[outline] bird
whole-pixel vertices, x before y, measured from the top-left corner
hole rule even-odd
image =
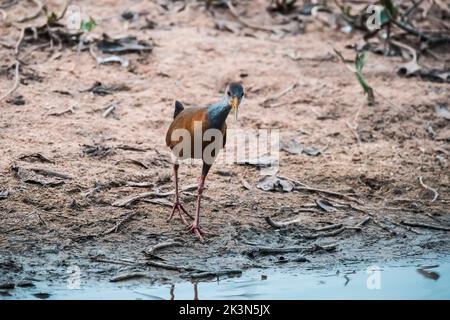
[[[181,219],[196,236],[203,243],[206,232],[200,226],[200,218],[201,198],[204,188],[205,180],[212,165],[220,150],[225,147],[227,127],[226,120],[231,110],[234,112],[235,122],[238,118],[238,109],[244,97],[244,89],[241,83],[231,82],[226,86],[225,93],[221,99],[217,102],[204,107],[195,107],[185,108],[181,102],[175,100],[175,106],[173,119],[166,133],[166,144],[170,149],[172,153],[175,188],[175,197],[173,207],[168,219],[169,223],[173,218],[177,211]],[[189,214],[180,201],[178,179],[179,159],[202,159],[202,169],[198,184],[195,214],[194,216]],[[189,224],[183,214],[194,221]]]

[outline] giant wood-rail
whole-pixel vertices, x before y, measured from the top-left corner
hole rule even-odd
[[[179,101],[175,101],[175,106],[174,119],[169,127],[166,136],[166,145],[171,149],[174,159],[175,201],[170,215],[168,221],[172,220],[177,211],[182,220],[197,237],[203,242],[205,233],[200,226],[200,203],[201,197],[204,187],[205,179],[220,149],[224,147],[226,142],[226,120],[231,110],[233,110],[237,121],[238,109],[244,95],[244,90],[241,84],[237,83],[231,83],[226,86],[225,94],[221,100],[214,104],[204,107],[193,107],[185,109]],[[179,159],[202,159],[202,171],[199,181],[197,193],[196,210],[194,218],[187,212],[181,203],[179,196],[178,177]],[[192,219],[192,224],[189,224],[183,214]]]

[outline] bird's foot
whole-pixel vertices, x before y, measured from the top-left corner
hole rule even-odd
[[[177,201],[177,202],[174,203],[172,211],[168,219],[168,223],[169,222],[174,218],[175,212],[179,212],[178,213],[181,219],[185,225],[189,225],[189,223],[188,223],[183,215],[184,214],[190,218],[190,219],[194,219],[185,209],[181,203]]]
[[[208,233],[204,231],[200,226],[198,222],[194,221],[189,227],[189,231],[193,232],[202,243],[204,242],[204,236]]]

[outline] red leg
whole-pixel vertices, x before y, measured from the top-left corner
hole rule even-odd
[[[200,208],[201,196],[204,189],[204,184],[206,176],[202,175],[200,178],[198,189],[197,201],[196,208],[196,212],[194,220],[190,227],[190,231],[194,232],[194,233],[202,243],[204,240],[203,236],[205,232],[200,228]]]
[[[180,164],[176,163],[174,165],[174,169],[175,189],[175,200],[172,211],[168,219],[168,222],[172,220],[175,214],[177,211],[184,224],[188,225],[188,223],[183,215],[183,213],[187,215],[189,218],[193,219],[193,217],[189,214],[187,212],[184,208],[179,200],[178,176],[178,171],[179,165]]]

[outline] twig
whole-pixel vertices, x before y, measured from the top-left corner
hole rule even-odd
[[[433,44],[440,43],[450,42],[450,37],[442,36],[434,37],[425,33],[415,29],[411,26],[404,23],[395,19],[392,19],[392,21],[395,25],[401,29],[426,41]]]
[[[346,121],[346,124],[347,126],[351,131],[355,137],[357,141],[359,147],[361,146],[361,142],[360,137],[357,131],[357,124],[353,126],[351,125],[349,121]]]
[[[249,255],[273,255],[277,254],[296,253],[298,252],[303,253],[309,253],[314,252],[318,250],[332,251],[336,249],[338,245],[336,244],[329,245],[325,245],[321,246],[319,245],[315,245],[311,247],[292,247],[282,248],[262,247],[252,248],[244,252]]]
[[[147,265],[153,267],[159,268],[176,271],[182,272],[185,271],[191,271],[206,272],[203,270],[199,270],[194,268],[183,266],[179,266],[171,265],[159,262],[149,260],[144,263]]]
[[[55,177],[63,179],[71,179],[73,178],[68,175],[50,170],[41,168],[30,167],[32,168],[24,168],[30,170],[38,174],[48,176]]]
[[[68,109],[58,112],[53,112],[48,114],[48,116],[59,116],[63,115],[67,113],[75,113],[75,108],[76,106],[74,105],[67,108]]]
[[[128,187],[148,188],[150,188],[154,187],[154,184],[150,182],[137,182],[129,181],[124,184]]]
[[[118,105],[118,104],[119,103],[115,102],[113,103],[109,106],[107,108],[104,112],[102,116],[105,118],[106,118],[115,110]]]
[[[450,231],[450,227],[439,226],[427,224],[422,223],[418,223],[403,221],[404,220],[400,221],[401,224],[412,227],[425,228],[436,230],[446,231]]]
[[[20,64],[19,60],[16,60],[15,67],[15,80],[13,85],[11,89],[7,92],[4,95],[0,96],[0,101],[4,100],[5,98],[11,94],[18,88],[20,80],[20,76],[19,72]]]
[[[150,277],[148,274],[140,272],[131,272],[133,273],[128,273],[116,275],[116,276],[109,280],[111,282],[118,282],[130,280],[135,279]]]
[[[180,246],[182,244],[178,242],[170,241],[172,242],[165,242],[159,243],[149,248],[143,252],[146,256],[153,256],[156,251],[164,249],[170,247],[176,246]]]
[[[14,83],[11,89],[7,92],[4,95],[0,96],[0,102],[15,91],[18,87],[20,83],[20,67],[21,61],[20,63],[19,57],[20,47],[24,38],[25,32],[25,28],[22,28],[20,34],[19,38],[15,46],[14,52],[15,58],[15,78]]]
[[[227,276],[238,276],[242,275],[242,270],[221,270],[219,271],[208,271],[190,274],[188,277],[194,279],[210,278],[214,277]]]
[[[259,30],[271,32],[276,32],[277,29],[274,27],[263,26],[255,24],[246,20],[241,17],[240,16],[236,9],[233,5],[230,0],[225,1],[225,3],[228,7],[233,17],[237,19],[240,23],[247,27],[257,30]]]
[[[107,235],[113,233],[117,233],[120,227],[125,223],[131,220],[131,218],[138,214],[137,212],[133,212],[129,214],[128,214],[116,223],[115,226],[114,226],[102,233],[100,234],[103,235]]]
[[[265,217],[265,221],[272,227],[275,229],[279,229],[286,226],[298,223],[301,220],[297,219],[292,220],[288,221],[282,222],[277,222],[273,221],[271,217]]]
[[[123,259],[116,260],[105,258],[98,256],[93,256],[95,257],[91,257],[91,260],[95,262],[99,262],[115,264],[126,265],[136,266],[137,265],[144,265],[144,262],[140,262],[127,260]]]
[[[285,95],[299,86],[300,82],[298,81],[283,90],[270,97],[266,99],[262,102],[263,108],[264,106],[266,108],[270,106],[270,102],[271,103]]]
[[[341,224],[333,224],[331,225],[330,225],[319,228],[314,229],[314,231],[319,232],[331,230],[338,229],[342,228],[344,226]]]
[[[422,181],[422,176],[418,176],[420,177],[418,178],[420,183],[422,187],[433,192],[434,193],[434,197],[433,198],[430,202],[432,203],[433,202],[438,198],[439,194],[436,189],[430,187],[424,184],[423,179]]]
[[[360,228],[369,222],[372,219],[369,217],[367,217],[365,218],[354,227]]]
[[[348,195],[337,192],[324,189],[315,188],[307,186],[297,186],[293,189],[298,191],[301,190],[312,192],[317,192],[334,196],[342,198],[359,203],[359,201]]]
[[[325,194],[332,195],[336,197],[343,198],[360,204],[362,203],[358,200],[348,195],[341,193],[324,189],[317,188],[309,186],[299,181],[286,177],[282,176],[278,176],[278,178],[291,181],[292,182],[298,185],[294,187],[294,190],[301,190],[313,192],[317,192]]]
[[[332,231],[326,232],[320,232],[315,234],[303,235],[302,237],[306,239],[315,239],[323,237],[332,237],[336,236],[340,234],[346,230],[350,229],[354,229],[354,227],[350,227],[342,226],[340,228]]]
[[[146,192],[135,195],[120,199],[116,201],[112,204],[113,206],[122,207],[126,206],[144,198],[153,197],[166,197],[175,193],[175,189],[171,191],[163,193],[155,192]],[[192,184],[185,187],[180,190],[181,191],[179,192],[190,191],[197,189],[197,185],[196,184]]]
[[[26,22],[30,20],[32,20],[36,18],[40,15],[43,10],[43,5],[41,1],[39,0],[31,0],[36,4],[37,8],[36,11],[30,15],[20,19],[16,20],[16,22],[21,23]]]

